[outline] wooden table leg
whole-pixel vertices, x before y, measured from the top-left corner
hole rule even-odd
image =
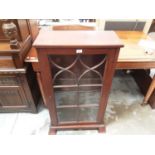
[[[147,93],[151,84],[153,79],[150,77],[148,71],[147,71],[143,69],[136,69],[138,70],[134,70],[131,74],[135,80],[135,81],[139,87],[143,95],[146,96]],[[155,109],[155,90],[154,90],[151,95],[147,102],[151,107],[153,109]]]
[[[147,104],[149,99],[155,88],[155,74],[154,76],[148,90],[144,98],[142,105],[143,105]]]

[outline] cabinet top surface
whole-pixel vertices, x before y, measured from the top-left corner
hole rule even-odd
[[[34,42],[33,46],[38,47],[70,47],[79,46],[100,47],[122,47],[123,45],[123,44],[114,31],[74,31],[56,31],[46,30],[42,29],[44,30],[40,30],[39,34]]]

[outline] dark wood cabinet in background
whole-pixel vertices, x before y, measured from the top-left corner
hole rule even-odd
[[[31,66],[29,66],[29,67],[18,70],[11,70],[3,71],[3,73],[0,69],[0,112],[30,112],[34,113],[37,112],[36,106],[39,101],[39,99],[40,95],[38,86],[35,75],[33,71]]]
[[[26,40],[30,33],[29,32],[28,24],[28,20],[23,19],[17,20],[18,19],[13,19],[12,22],[16,25],[17,29],[17,35],[18,33],[17,37],[18,41],[25,41]],[[7,41],[9,41],[8,37],[7,39],[3,32],[2,27],[3,21],[0,21],[0,41],[4,41],[2,42]]]
[[[0,19],[0,56],[1,56],[0,60],[0,64],[4,63],[4,59],[6,59],[7,63],[3,66],[6,67],[5,65],[10,64],[8,65],[12,65],[8,67],[11,68],[9,67],[18,68],[23,68],[24,66],[24,61],[25,57],[30,49],[33,41],[37,35],[39,31],[36,20],[27,20],[19,19],[21,20],[13,19],[15,20],[11,20],[10,23],[5,23],[2,19],[2,22]],[[11,23],[15,24],[17,33],[16,38],[19,45],[19,47],[12,49],[9,42],[10,40],[4,34],[2,27],[5,24],[9,24]],[[10,31],[8,27],[6,30],[8,34],[10,33],[13,35],[14,32],[13,27]]]
[[[36,111],[36,106],[38,103],[40,95],[40,93],[36,79],[36,75],[33,71],[32,66],[24,63],[25,56],[26,56],[32,46],[33,41],[37,35],[38,31],[37,22],[36,20],[27,20],[23,19],[17,20],[18,19],[14,19],[12,20],[0,20],[0,112],[31,112],[35,113]],[[15,40],[16,41],[14,47],[13,49],[10,43],[10,38]],[[14,33],[18,34],[14,37],[10,36],[16,34]],[[7,33],[10,33],[11,35],[8,37]],[[16,47],[17,43],[19,45]],[[4,27],[4,23],[5,25],[5,30]],[[3,28],[2,30],[2,26],[3,24]]]

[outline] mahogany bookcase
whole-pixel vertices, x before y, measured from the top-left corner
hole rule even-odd
[[[123,45],[117,36],[113,31],[102,32],[92,31],[59,31],[41,30],[34,43],[34,47],[36,48],[39,60],[39,64],[37,69],[37,73],[41,80],[42,90],[47,107],[48,107],[51,120],[51,124],[49,134],[56,134],[56,130],[73,129],[98,129],[100,133],[105,131],[104,116],[113,76],[120,48],[124,46]]]

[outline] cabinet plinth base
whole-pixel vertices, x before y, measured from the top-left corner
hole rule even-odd
[[[50,128],[49,131],[48,135],[56,135],[57,130],[55,129]]]
[[[105,125],[103,124],[77,124],[75,125],[65,125],[51,126],[49,130],[49,135],[55,135],[58,130],[71,130],[69,129],[74,130],[81,130],[79,129],[86,130],[93,130],[98,129],[99,134],[100,133],[104,133],[105,131]]]
[[[105,125],[104,127],[100,127],[98,130],[99,133],[105,133],[106,131]]]

